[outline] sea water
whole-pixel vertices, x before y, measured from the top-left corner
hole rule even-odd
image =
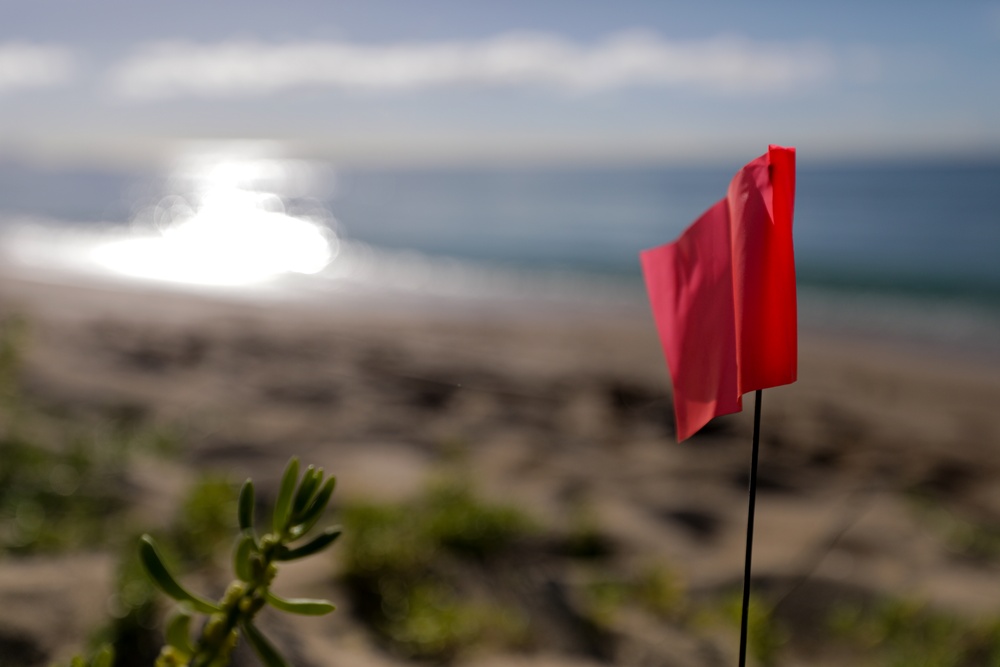
[[[309,188],[289,189],[289,183],[255,182],[267,202],[266,232],[281,235],[303,219],[320,227],[329,245],[325,266],[286,277],[274,265],[254,289],[266,284],[289,297],[355,291],[482,302],[499,299],[645,307],[637,253],[670,241],[723,194],[738,164],[718,166],[454,167],[444,168],[312,169]],[[800,155],[794,230],[802,326],[847,332],[880,333],[976,347],[1000,355],[1000,162],[937,162],[812,164]],[[91,245],[164,232],[162,223],[150,224],[150,210],[162,212],[164,200],[195,209],[195,188],[189,181],[151,172],[41,169],[0,162],[0,232],[4,233],[7,260],[28,257],[34,265],[67,260],[75,252],[69,239],[88,238]],[[206,245],[200,256],[249,254],[249,238],[261,230],[248,226],[245,211],[223,209],[215,214],[229,239],[224,251]],[[261,236],[253,252],[265,254],[278,243]],[[80,269],[97,255],[90,251],[73,265]],[[169,282],[169,274],[133,278]],[[165,264],[183,264],[187,260],[175,253]],[[11,245],[26,245],[11,255]],[[239,280],[227,288],[241,290]]]

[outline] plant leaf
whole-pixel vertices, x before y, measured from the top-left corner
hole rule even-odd
[[[297,457],[292,457],[289,461],[283,475],[272,518],[273,530],[279,536],[283,534],[288,523],[293,494],[298,477],[299,461]]]
[[[186,590],[173,576],[164,564],[160,555],[157,551],[153,540],[148,534],[141,537],[140,544],[140,559],[151,579],[166,594],[176,600],[190,603],[195,610],[208,614],[222,611],[217,605]]]
[[[253,572],[251,564],[251,557],[255,549],[256,545],[254,537],[248,534],[244,534],[236,545],[233,554],[233,567],[236,574],[239,579],[248,583],[253,580]]]
[[[250,622],[242,622],[240,625],[248,642],[257,654],[266,667],[290,667],[290,666],[265,636]]]
[[[265,597],[268,603],[279,610],[290,613],[302,615],[317,616],[324,615],[335,610],[335,606],[331,603],[325,600],[296,598],[298,599],[284,599],[274,595],[269,591],[265,591]]]
[[[238,517],[239,527],[242,532],[252,532],[253,528],[253,517],[255,496],[253,483],[251,479],[247,479],[242,486],[239,494],[238,509]]]
[[[291,517],[294,523],[298,516],[304,510],[312,499],[322,480],[324,470],[315,468],[313,465],[309,465],[304,473],[303,478],[295,495],[291,511]]]
[[[328,504],[334,490],[336,483],[336,478],[331,475],[326,481],[306,510],[302,514],[301,527],[298,535],[304,535],[317,523],[322,516]]]
[[[294,560],[308,556],[321,551],[337,539],[342,534],[342,528],[339,526],[334,526],[326,529],[309,541],[302,545],[294,548],[283,547],[279,549],[276,555],[276,559],[280,561],[287,561]]]
[[[104,644],[92,660],[91,667],[112,667],[114,660],[114,651],[112,646],[108,644]]]
[[[168,622],[165,632],[165,641],[171,646],[188,655],[193,654],[195,650],[190,635],[190,623],[192,619],[191,615],[183,604]]]

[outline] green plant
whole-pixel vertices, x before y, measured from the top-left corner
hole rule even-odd
[[[170,530],[169,538],[180,558],[195,565],[201,565],[211,562],[222,546],[230,540],[229,531],[231,517],[237,509],[238,494],[236,486],[223,477],[206,475],[199,479],[195,485],[190,489],[180,507],[176,520]]]
[[[430,487],[421,497],[404,505],[357,503],[344,507],[344,521],[350,528],[351,537],[347,546],[347,568],[350,573],[393,572],[409,572],[426,569],[440,551],[462,558],[481,560],[490,558],[534,530],[534,524],[524,513],[513,507],[486,503],[475,497],[468,485],[450,480],[444,480]]]
[[[685,609],[685,598],[676,574],[663,566],[653,565],[631,576],[617,578],[597,577],[588,582],[583,588],[584,611],[589,620],[599,627],[606,628],[613,624],[617,615],[622,608],[629,606],[640,609],[663,620],[679,620]]]
[[[637,599],[641,606],[651,613],[664,619],[677,619],[685,609],[685,593],[679,578],[675,572],[661,565],[652,565],[641,572],[635,582],[636,594]]]
[[[840,606],[831,611],[827,623],[836,636],[877,659],[877,664],[893,667],[977,667],[984,665],[1000,665],[1000,618],[977,621],[935,609],[915,600],[888,599],[869,606]]]
[[[108,601],[109,619],[90,638],[90,645],[107,645],[114,649],[116,665],[126,665],[151,664],[158,654],[162,643],[162,634],[159,629],[159,613],[156,590],[144,570],[138,555],[139,536],[135,536],[123,546],[115,577],[113,592]]]
[[[254,488],[252,480],[247,480],[240,490],[237,513],[240,536],[233,551],[233,566],[237,578],[229,586],[221,600],[215,602],[187,590],[170,571],[152,538],[145,534],[140,541],[139,555],[148,575],[160,590],[180,603],[166,626],[166,643],[157,660],[157,667],[220,667],[228,664],[232,652],[241,633],[267,667],[281,667],[288,664],[278,651],[256,626],[253,620],[265,604],[292,614],[321,615],[333,611],[333,605],[323,600],[279,598],[270,590],[280,562],[296,560],[316,553],[328,547],[342,533],[339,527],[329,527],[309,539],[304,539],[323,516],[335,486],[335,477],[324,478],[323,468],[308,467],[299,480],[299,460],[293,457],[284,471],[272,515],[271,531],[259,537],[254,528]],[[208,617],[195,640],[191,635],[191,623],[196,613]]]
[[[583,589],[583,610],[585,617],[597,627],[606,629],[612,626],[620,610],[627,605],[632,594],[632,587],[625,581],[601,577],[587,582]]]
[[[526,623],[517,610],[491,602],[479,602],[460,599],[453,588],[443,581],[436,579],[408,581],[389,577],[380,588],[382,606],[386,619],[380,628],[391,641],[391,645],[409,657],[442,661],[450,660],[469,647],[486,644],[499,645],[517,645],[526,633]]]
[[[751,596],[747,619],[747,651],[762,665],[769,667],[776,664],[780,650],[789,641],[787,631],[775,617],[771,605],[757,596]],[[726,600],[724,607],[727,617],[737,628],[741,622],[742,612],[742,594],[734,594]]]
[[[18,316],[8,316],[0,320],[0,405],[9,413],[15,412],[19,402],[18,376],[20,372],[28,329],[26,320]]]
[[[594,510],[590,504],[580,503],[574,508],[569,521],[569,529],[565,538],[564,550],[567,555],[573,558],[584,560],[597,560],[610,556],[613,551],[611,541],[602,529]]]
[[[349,537],[345,546],[346,578],[357,609],[389,648],[407,657],[445,662],[473,647],[485,644],[516,646],[523,644],[528,632],[524,612],[500,600],[489,591],[463,589],[463,583],[489,573],[496,558],[533,530],[533,523],[518,509],[479,501],[466,484],[447,479],[435,485],[413,501],[403,504],[356,503],[344,508],[343,515]]]
[[[231,539],[229,526],[237,505],[238,487],[227,480],[213,475],[205,475],[197,480],[187,492],[171,525],[156,534],[157,543],[170,559],[179,565],[180,573],[218,567],[218,556]],[[127,541],[118,565],[113,592],[109,600],[110,620],[92,637],[95,644],[107,643],[115,649],[117,665],[152,664],[162,646],[162,635],[160,631],[156,590],[146,573],[139,558],[139,534]]]
[[[118,416],[72,414],[57,405],[41,405],[22,389],[20,378],[29,327],[21,317],[0,317],[0,462],[0,553],[30,554],[114,545],[127,517],[128,500],[125,482],[130,456],[138,449],[162,448],[171,440],[170,435],[141,420],[141,410],[125,420],[127,410],[117,407]]]
[[[27,323],[22,317],[9,316],[0,318],[0,461],[4,462],[0,469],[0,549],[17,553],[58,550],[103,541],[105,524],[100,518],[115,513],[122,505],[121,499],[105,477],[112,472],[100,464],[93,441],[61,434],[59,446],[31,435],[32,425],[26,419],[33,411],[27,409],[19,382],[27,336]]]
[[[944,500],[930,492],[912,488],[906,497],[913,512],[936,532],[946,547],[955,555],[979,561],[994,562],[1000,557],[1000,529],[994,523],[971,517],[949,508]]]
[[[424,529],[428,539],[455,553],[474,558],[485,558],[504,549],[532,529],[533,524],[524,513],[513,507],[483,503],[476,498],[467,484],[446,480],[431,487],[425,497]]]
[[[105,645],[101,648],[89,658],[85,658],[80,656],[74,657],[71,661],[69,667],[112,667],[114,660],[114,652],[110,647]]]
[[[17,553],[56,551],[103,543],[114,530],[114,521],[126,507],[120,484],[113,483],[123,475],[122,465],[101,455],[102,443],[89,438],[77,438],[62,448],[50,448],[18,436],[0,437],[0,457],[4,462],[0,475],[0,523],[3,527],[0,542],[5,550]]]

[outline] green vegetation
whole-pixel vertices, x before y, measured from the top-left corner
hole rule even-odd
[[[533,522],[519,510],[513,507],[487,504],[477,499],[467,484],[444,481],[431,487],[420,505],[420,515],[421,531],[428,542],[439,545],[455,554],[467,557],[485,559],[500,553],[528,534],[534,527]]]
[[[194,483],[182,503],[172,524],[156,535],[157,543],[182,574],[210,567],[218,567],[217,558],[231,542],[232,518],[236,511],[238,488],[221,477],[207,475]],[[110,606],[111,619],[94,637],[95,645],[107,644],[114,648],[117,665],[151,664],[158,653],[163,640],[159,627],[159,614],[156,591],[139,558],[140,537],[136,536],[126,542],[119,564]]]
[[[160,616],[155,589],[143,570],[138,555],[139,538],[135,536],[124,545],[115,577],[113,592],[109,600],[110,619],[92,635],[91,646],[107,646],[113,649],[116,665],[123,667],[129,665],[152,664],[162,644],[162,634],[159,629]]]
[[[112,667],[115,657],[114,652],[109,646],[104,646],[92,655],[89,659],[78,656],[72,659],[70,663],[70,667]]]
[[[462,475],[453,472],[413,499],[403,503],[356,503],[345,506],[342,513],[345,528],[344,575],[354,608],[387,648],[403,657],[445,664],[481,649],[518,650],[550,646],[554,643],[583,641],[596,658],[609,658],[608,646],[618,640],[623,610],[633,609],[666,623],[686,624],[692,613],[677,575],[658,564],[632,572],[618,572],[609,560],[610,544],[592,516],[571,523],[565,537],[544,536],[531,518],[513,507],[488,503],[476,497]],[[561,573],[578,566],[581,584],[571,584],[561,577],[554,580],[526,575],[524,563],[544,563],[543,572],[554,566]],[[532,635],[532,626],[546,627],[553,619],[535,615],[570,614],[554,623],[568,633],[560,638]],[[564,603],[552,604],[555,590],[567,592]],[[584,640],[573,632],[591,634]]]
[[[4,550],[15,553],[64,550],[105,544],[110,533],[115,531],[114,523],[126,506],[121,490],[122,463],[104,456],[104,450],[99,443],[88,439],[73,442],[65,449],[55,451],[16,437],[0,438],[0,460],[5,461],[0,473],[0,523],[3,527],[0,544]]]
[[[222,667],[229,664],[230,656],[241,633],[266,667],[283,667],[288,664],[278,651],[256,626],[255,617],[263,607],[268,605],[282,612],[306,615],[322,615],[333,611],[333,605],[323,600],[280,598],[270,591],[280,563],[300,559],[322,551],[335,541],[341,533],[339,526],[328,528],[309,538],[309,534],[323,516],[334,490],[335,477],[325,478],[323,469],[309,466],[299,479],[299,459],[292,458],[284,472],[272,515],[271,531],[258,537],[254,522],[255,495],[252,480],[247,480],[241,489],[236,510],[239,538],[233,552],[233,567],[237,578],[229,586],[221,600],[213,601],[191,592],[180,583],[169,567],[152,537],[144,535],[139,542],[139,556],[146,573],[160,590],[179,603],[165,630],[166,643],[157,660],[157,667]],[[191,625],[197,614],[207,617],[196,637],[192,637]]]
[[[299,462],[293,457],[286,468],[272,514],[271,531],[258,537],[254,520],[255,491],[252,481],[247,479],[236,498],[233,487],[218,478],[205,477],[192,490],[180,510],[178,518],[160,540],[167,550],[147,534],[135,540],[133,553],[122,560],[113,597],[113,621],[95,637],[101,647],[90,662],[76,657],[70,667],[110,667],[114,665],[148,664],[158,651],[157,667],[225,667],[241,633],[266,667],[285,667],[288,663],[254,624],[255,617],[265,605],[290,614],[321,615],[333,611],[333,605],[323,600],[281,598],[270,591],[279,563],[301,559],[324,550],[340,536],[340,529],[334,526],[308,536],[324,514],[335,487],[334,477],[325,478],[324,471],[309,465],[299,480]],[[180,562],[184,570],[205,566],[212,561],[222,536],[232,531],[219,526],[223,512],[229,510],[237,516],[238,539],[231,558],[236,577],[218,603],[188,591],[166,561]],[[158,620],[154,587],[179,602],[162,635],[157,632]],[[206,617],[193,637],[192,623],[198,615]],[[174,558],[165,558],[164,551],[169,551]]]
[[[38,407],[26,399],[21,387],[22,361],[27,329],[22,319],[0,319],[0,461],[0,552],[29,553],[128,546],[129,552],[121,561],[111,602],[112,621],[94,637],[101,647],[88,658],[76,657],[71,667],[102,667],[148,663],[164,639],[167,643],[159,652],[157,666],[219,667],[226,665],[240,633],[268,667],[288,664],[254,624],[255,615],[266,605],[288,613],[314,615],[329,613],[334,607],[323,600],[286,600],[269,590],[279,563],[303,558],[325,549],[341,534],[337,527],[308,536],[326,510],[336,482],[310,465],[299,480],[299,462],[293,458],[286,469],[274,509],[271,531],[258,537],[253,524],[254,486],[248,479],[237,498],[234,488],[222,478],[204,478],[193,487],[171,527],[160,534],[159,544],[148,534],[129,542],[127,472],[130,456],[139,447],[164,451],[172,443],[168,435],[143,423],[142,415],[126,409],[103,420]],[[219,565],[214,560],[231,534],[230,523],[233,514],[238,516],[239,538],[232,560],[237,577],[219,602],[211,601],[189,592],[166,565],[168,558],[186,571]],[[151,583],[180,603],[161,637],[157,629],[159,616]],[[208,617],[195,633],[190,625],[199,614]]]
[[[592,559],[596,560],[608,557],[612,552],[611,540],[603,533],[596,515],[589,503],[581,502],[575,506],[570,519],[570,528],[566,537],[564,549],[567,555],[576,559]]]
[[[28,328],[21,318],[0,319],[0,462],[0,553],[25,554],[113,546],[114,538],[122,536],[122,522],[128,506],[125,479],[129,457],[138,450],[162,450],[170,445],[172,438],[164,431],[122,416],[101,420],[74,418],[54,410],[45,410],[28,400],[21,387],[21,375]]]
[[[978,667],[1000,664],[1000,618],[978,621],[970,620],[932,608],[918,602],[907,600],[887,600],[867,607],[859,605],[838,607],[830,613],[829,626],[834,636],[870,658],[862,663],[891,667]]]
[[[209,564],[232,540],[232,518],[237,511],[238,490],[228,479],[215,475],[205,475],[193,486],[182,503],[175,521],[165,538],[181,561],[192,568]]]
[[[789,636],[787,631],[775,617],[772,606],[758,596],[751,595],[747,619],[747,653],[756,659],[759,664],[765,667],[776,665],[782,648],[789,642]],[[729,621],[738,629],[742,619],[742,592],[740,591],[729,597],[722,605]]]
[[[23,355],[28,333],[27,321],[18,316],[8,316],[0,320],[0,406],[11,422],[17,411],[20,395],[18,384],[22,363]]]
[[[446,481],[435,485],[415,501],[405,504],[355,504],[344,507],[346,578],[358,609],[389,648],[405,656],[446,662],[476,645],[518,646],[526,640],[527,624],[524,612],[486,592],[462,597],[457,572],[487,565],[535,531],[533,521],[512,507],[487,504],[477,499],[465,484]]]
[[[925,493],[914,491],[908,495],[911,507],[923,522],[933,528],[948,549],[955,554],[975,561],[994,562],[1000,557],[1000,530],[994,522],[978,521],[962,516],[946,508],[941,500]]]
[[[683,591],[675,574],[663,566],[653,565],[631,577],[621,578],[594,577],[584,586],[584,605],[587,618],[599,627],[608,627],[612,626],[619,612],[626,607],[633,607],[641,609],[663,620],[672,621],[681,620],[685,614],[687,605]]]

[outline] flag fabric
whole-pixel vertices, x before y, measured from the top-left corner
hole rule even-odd
[[[674,242],[641,252],[641,263],[653,314],[672,379],[678,442],[687,439],[715,417],[741,411],[743,393],[795,382],[797,375],[797,312],[792,227],[795,185],[795,148],[770,146],[767,153],[746,165],[732,179],[726,197],[707,210]]]

